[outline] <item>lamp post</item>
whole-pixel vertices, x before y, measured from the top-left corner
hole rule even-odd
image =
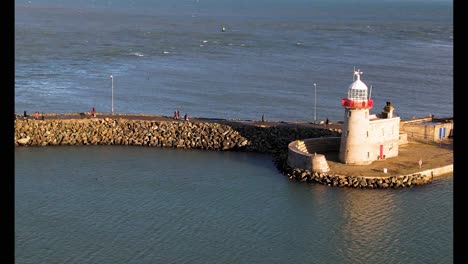
[[[114,82],[113,75],[110,75],[112,88],[112,93],[111,108],[111,113],[114,114]]]
[[[314,83],[314,125],[316,122],[316,83]]]

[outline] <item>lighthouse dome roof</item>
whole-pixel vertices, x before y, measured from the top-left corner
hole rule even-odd
[[[348,99],[357,102],[364,101],[368,100],[367,95],[368,89],[367,85],[360,80],[360,75],[363,73],[359,70],[353,72],[356,78],[354,82],[349,86],[348,91]]]
[[[367,85],[359,79],[358,79],[352,83],[349,87],[348,89],[351,90],[366,90],[367,92],[368,88]]]

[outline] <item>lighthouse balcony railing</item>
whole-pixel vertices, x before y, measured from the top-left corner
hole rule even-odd
[[[372,108],[373,106],[373,101],[372,99],[362,100],[351,100],[347,98],[343,98],[341,101],[342,106],[354,108]]]

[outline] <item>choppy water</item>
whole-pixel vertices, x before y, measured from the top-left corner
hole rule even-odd
[[[252,119],[259,119],[263,113],[267,119],[291,121],[312,121],[315,113],[318,120],[342,121],[343,113],[340,102],[352,80],[353,66],[365,72],[361,79],[371,88],[377,114],[389,99],[402,118],[432,114],[442,117],[453,116],[453,27],[452,3],[442,1],[386,2],[378,3],[344,1],[216,1],[212,0],[174,1],[115,0],[111,1],[15,1],[15,111],[82,112],[95,107],[100,112],[111,112],[111,73],[114,77],[114,106],[117,113],[147,113],[171,115],[176,108],[192,116]],[[132,147],[80,147],[15,148],[15,263],[451,263],[453,259],[453,177],[442,178],[427,186],[398,190],[362,190],[297,183],[278,173],[269,156],[255,154]],[[314,82],[318,88],[314,97]]]
[[[318,120],[342,121],[344,112],[339,100],[346,96],[354,66],[365,72],[362,79],[372,90],[371,95],[375,102],[375,112],[380,113],[386,101],[392,101],[398,114],[403,118],[433,114],[439,117],[453,116],[453,16],[451,2],[408,3],[404,2],[357,5],[351,1],[327,3],[311,3],[299,0],[266,2],[195,1],[157,1],[152,4],[144,1],[109,1],[107,5],[88,1],[81,3],[69,3],[65,1],[51,1],[47,4],[36,4],[48,1],[16,1],[15,16],[15,112],[76,112],[88,111],[94,106],[100,112],[111,112],[112,88],[110,75],[114,75],[114,110],[121,113],[149,113],[171,115],[176,108],[192,116],[252,119],[259,119],[263,113],[267,119],[291,121],[313,121],[315,115]],[[226,32],[221,32],[222,25],[226,27]]]
[[[391,190],[365,190],[346,188],[334,188],[316,184],[297,183],[278,173],[269,156],[243,153],[204,151],[189,151],[143,147],[97,146],[79,147],[51,147],[17,148],[15,152],[15,237],[16,263],[452,263],[453,227],[452,177],[437,180],[429,185],[414,188]]]

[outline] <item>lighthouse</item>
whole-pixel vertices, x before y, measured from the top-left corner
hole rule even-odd
[[[360,165],[366,165],[371,163],[368,153],[369,153],[367,141],[369,128],[369,111],[373,105],[372,99],[368,98],[368,86],[360,79],[362,72],[359,70],[354,70],[354,82],[349,86],[347,98],[343,98],[341,103],[345,110],[344,122],[342,130],[339,158],[342,163]]]
[[[394,108],[389,101],[379,116],[370,114],[370,111],[373,107],[373,101],[369,95],[369,90],[367,86],[361,79],[362,72],[359,70],[354,70],[353,82],[348,88],[347,97],[341,100],[341,104],[344,108],[344,120],[340,144],[339,157],[340,162],[351,165],[368,165],[377,160],[398,156],[399,125],[400,118],[393,114]]]

